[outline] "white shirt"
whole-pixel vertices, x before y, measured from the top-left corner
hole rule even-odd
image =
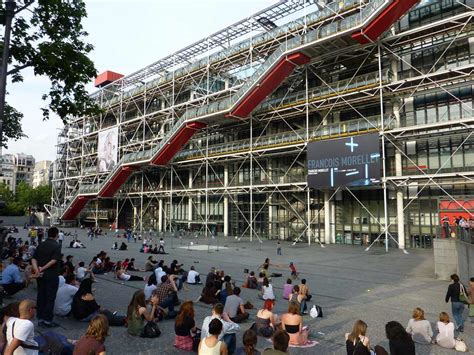
[[[438,345],[444,348],[448,348],[451,349],[455,347],[454,329],[454,325],[451,321],[447,324],[439,321],[437,323],[437,328],[438,326],[439,333],[436,338],[436,341]]]
[[[120,280],[127,281],[131,278],[131,275],[125,273],[121,273],[118,277]]]
[[[221,333],[218,338],[219,340],[223,340],[222,339],[225,334],[234,334],[240,330],[240,326],[238,324],[231,322],[227,322],[222,319],[217,317],[218,316],[207,316],[204,320],[202,325],[201,332],[201,339],[203,339],[209,336],[209,325],[212,319],[216,318],[220,320],[222,322],[223,326]]]
[[[265,300],[274,300],[275,298],[274,291],[273,293],[273,288],[271,284],[268,285],[270,286],[262,286],[263,291],[262,298]]]
[[[13,339],[13,337],[23,342],[28,345],[37,346],[38,344],[34,339],[34,324],[29,320],[10,317],[7,322],[7,330],[6,334],[7,340],[8,345],[10,345]],[[38,350],[26,349],[22,347],[18,347],[13,353],[15,355],[38,355]],[[12,328],[14,323],[14,329]]]
[[[84,267],[78,267],[76,271],[76,275],[77,279],[82,280],[85,276],[87,269]]]
[[[62,241],[63,239],[64,241],[64,233],[60,232],[58,234],[58,239]]]
[[[164,246],[165,245],[165,241],[164,240],[160,240],[160,242],[159,240],[160,246]]]
[[[58,289],[54,306],[54,314],[61,316],[67,316],[71,310],[72,301],[74,296],[78,290],[78,287],[70,284],[66,284]]]
[[[187,283],[191,284],[195,284],[196,282],[196,276],[199,276],[199,274],[198,272],[194,270],[190,270],[188,273],[187,279]]]
[[[161,277],[164,275],[166,275],[166,272],[163,271],[161,267],[159,267],[155,269],[155,272],[154,270],[157,279],[157,283],[158,285],[161,284]]]
[[[58,276],[59,280],[58,289],[65,285],[65,280],[64,276],[60,275],[59,274],[59,278]]]
[[[153,292],[153,291],[157,289],[157,286],[153,284],[151,285],[147,285],[149,284],[145,285],[144,290],[145,300],[149,300]]]

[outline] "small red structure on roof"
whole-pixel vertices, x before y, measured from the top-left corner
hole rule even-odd
[[[111,71],[105,71],[97,76],[94,83],[95,87],[102,87],[123,77],[124,75]]]

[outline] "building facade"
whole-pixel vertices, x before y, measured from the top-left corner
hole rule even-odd
[[[136,73],[108,84],[92,95],[106,111],[100,116],[71,118],[59,137],[57,170],[53,185],[53,217],[56,222],[76,219],[144,230],[170,231],[188,230],[208,236],[212,234],[258,239],[275,238],[322,243],[372,244],[384,239],[401,248],[430,245],[432,238],[451,232],[452,228],[443,229],[442,217],[447,216],[451,225],[460,216],[468,220],[474,216],[474,139],[473,97],[474,39],[472,0],[388,1],[345,0],[324,5],[294,1],[279,3],[163,59]],[[313,142],[350,137],[375,132],[380,135],[381,183],[362,187],[308,188],[306,146]],[[99,173],[100,160],[109,161],[112,167]],[[116,141],[103,143],[110,138],[114,129],[118,131]],[[399,19],[393,25],[388,21],[395,16]]]
[[[47,160],[43,160],[36,163],[35,165],[33,177],[33,181],[32,185],[34,188],[40,186],[44,185],[48,185],[51,183],[52,177],[53,176],[50,176],[51,165],[52,165],[51,161]]]
[[[6,184],[10,189],[11,191],[16,192],[17,185],[24,182],[32,187],[33,181],[33,177],[35,165],[35,160],[33,156],[22,153],[18,153],[16,154],[2,154],[2,182]]]

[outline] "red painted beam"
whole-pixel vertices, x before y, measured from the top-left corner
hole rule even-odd
[[[231,113],[230,116],[245,118],[270,94],[291,74],[295,67],[309,62],[310,58],[301,53],[294,53],[280,60],[280,61],[262,80],[238,105]]]
[[[93,198],[93,196],[77,196],[73,201],[70,206],[67,210],[62,216],[62,220],[74,220],[76,217],[81,211],[87,203],[89,200]]]
[[[132,173],[139,168],[132,166],[125,166],[120,169],[110,180],[103,189],[104,190],[99,191],[99,197],[112,197],[117,191],[128,179]]]
[[[391,4],[377,17],[363,29],[360,31],[352,34],[352,38],[361,44],[365,44],[376,41],[391,25],[397,21],[413,7],[420,0],[393,0]]]
[[[193,122],[187,124],[178,132],[175,135],[168,144],[165,145],[156,157],[152,160],[151,164],[156,165],[166,165],[183,146],[188,142],[195,132],[201,129],[207,125],[200,122]]]

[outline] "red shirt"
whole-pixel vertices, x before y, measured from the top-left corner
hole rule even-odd
[[[296,272],[296,267],[293,265],[291,265],[289,266],[292,272]]]

